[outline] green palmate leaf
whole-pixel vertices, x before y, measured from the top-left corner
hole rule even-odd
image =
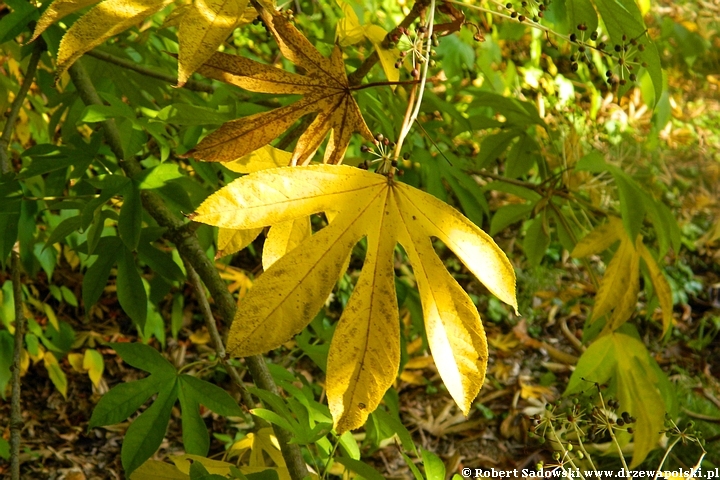
[[[188,398],[192,399],[208,408],[214,412],[224,416],[242,416],[243,412],[237,403],[225,390],[210,383],[188,375],[180,375],[180,388]]]
[[[177,398],[177,383],[173,380],[171,388],[160,391],[155,402],[132,423],[128,429],[124,438],[121,454],[122,464],[128,476],[144,462],[151,457],[161,444],[164,437],[174,404]]]
[[[80,230],[82,226],[82,218],[75,216],[63,220],[58,226],[54,228],[45,244],[44,249],[58,242],[66,237],[71,233]]]
[[[137,249],[140,259],[146,264],[155,272],[161,275],[168,280],[173,281],[183,281],[185,277],[182,271],[178,265],[173,259],[171,254],[167,252],[158,249],[149,244],[139,243]]]
[[[547,228],[544,217],[541,215],[531,221],[527,229],[523,244],[524,251],[529,260],[532,265],[538,265],[541,261],[550,243],[550,238],[547,232]]]
[[[427,450],[422,449],[421,454],[427,480],[444,480],[446,471],[443,461],[435,454]]]
[[[182,409],[183,439],[186,450],[190,454],[206,455],[209,448],[209,437],[207,428],[199,413],[199,404],[204,405],[216,413],[226,416],[242,416],[242,411],[238,405],[226,391],[212,384],[188,375],[180,375],[179,380],[179,397]]]
[[[333,460],[342,465],[351,471],[356,473],[361,477],[367,480],[387,480],[382,475],[369,465],[363,462],[349,458],[343,457],[337,457]]]
[[[525,218],[531,213],[536,203],[532,203],[516,204],[503,206],[496,211],[492,218],[491,223],[490,234],[494,235],[508,226]]]
[[[126,363],[134,367],[165,378],[174,377],[176,374],[176,368],[168,361],[156,350],[150,346],[139,343],[112,343],[110,345],[121,357]]]
[[[143,379],[117,385],[102,397],[93,411],[88,428],[110,425],[122,422],[140,408],[151,396],[160,391],[169,390],[176,380],[155,374]]]
[[[588,32],[593,32],[597,30],[598,24],[598,17],[594,7],[590,0],[566,0],[567,16],[571,29],[576,29],[578,25],[585,24]]]
[[[646,69],[652,81],[655,93],[654,100],[652,106],[660,99],[663,87],[662,70],[659,56],[656,46],[649,36],[640,11],[635,0],[595,0],[595,4],[602,18],[612,42],[619,45],[629,44],[629,40],[634,39],[644,46],[642,51],[633,46],[628,45],[628,56],[631,61],[636,57],[646,64]],[[636,71],[641,65],[636,65]],[[626,70],[624,76],[629,75]]]
[[[83,300],[86,311],[97,302],[108,282],[112,267],[116,261],[118,252],[122,245],[120,239],[116,237],[104,237],[96,248],[95,253],[98,257],[92,265],[87,270],[83,278],[83,285],[82,292]]]
[[[208,454],[210,439],[207,427],[200,414],[199,402],[192,396],[188,394],[187,390],[183,388],[182,375],[179,382],[178,397],[181,405],[182,419],[182,428],[183,444],[186,452],[190,454],[205,456]]]
[[[10,458],[10,446],[8,441],[3,438],[0,437],[0,458],[6,459],[6,460]]]
[[[656,447],[663,427],[666,408],[663,393],[666,381],[661,378],[662,373],[640,340],[634,336],[619,331],[602,337],[595,341],[581,357],[564,394],[568,395],[593,388],[593,382],[601,384],[611,381],[611,388],[615,391],[620,404],[620,411],[626,411],[638,419],[634,427],[634,448],[631,468],[642,462],[650,451]]]
[[[122,308],[135,323],[143,330],[145,323],[147,316],[147,296],[142,279],[136,267],[133,252],[123,246],[119,254],[117,278],[117,290],[118,300]]]
[[[140,190],[135,182],[131,181],[124,191],[123,202],[118,223],[118,230],[120,237],[129,250],[134,250],[137,248],[140,236],[142,221],[142,206],[140,196]]]
[[[511,130],[509,131],[501,131],[496,134],[490,135],[484,138],[481,144],[480,153],[476,159],[476,168],[484,168],[488,166],[502,155],[514,139],[518,137],[522,132],[518,130]]]
[[[6,388],[11,376],[10,366],[12,365],[12,356],[14,348],[14,342],[13,335],[6,330],[0,330],[0,396],[4,399],[6,398],[5,393]]]

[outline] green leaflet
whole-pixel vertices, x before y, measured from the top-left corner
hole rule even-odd
[[[241,409],[226,391],[212,384],[188,375],[178,375],[175,367],[153,348],[140,343],[114,343],[110,345],[128,365],[150,372],[150,376],[140,380],[118,385],[103,396],[93,412],[88,428],[119,423],[129,417],[153,395],[159,394],[154,403],[136,419],[127,431],[122,449],[122,462],[128,476],[154,454],[161,443],[175,403],[179,398],[182,412],[183,440],[187,451],[206,456],[209,446],[209,435],[198,409],[201,403],[220,415],[233,416],[243,415]]]
[[[143,330],[145,323],[147,316],[147,296],[142,279],[136,267],[133,254],[128,248],[123,248],[118,259],[117,284],[117,293],[119,302],[122,308],[135,323]]]
[[[638,7],[634,0],[595,0],[595,4],[603,20],[612,43],[620,45],[628,43],[632,38],[644,45],[644,51],[637,51],[632,58],[637,56],[641,62],[647,63],[646,69],[651,79],[655,92],[655,96],[651,106],[655,105],[660,98],[663,88],[662,72],[659,54],[655,45],[650,38]],[[623,42],[623,35],[627,40]],[[625,89],[629,88],[630,83]]]
[[[112,266],[116,263],[117,253],[121,243],[118,237],[103,237],[94,251],[98,257],[92,265],[87,270],[83,278],[82,295],[86,312],[97,302],[108,282]]]
[[[446,469],[442,460],[436,455],[428,450],[422,449],[421,454],[427,480],[444,480],[445,478]]]
[[[581,24],[585,24],[588,32],[596,31],[598,26],[598,18],[594,7],[590,0],[566,0],[565,4],[567,11],[567,16],[570,26],[573,31]]]
[[[162,442],[171,414],[173,406],[177,398],[177,382],[173,380],[170,389],[161,391],[153,404],[132,423],[125,434],[121,454],[123,467],[128,475],[153,455]]]
[[[142,205],[140,197],[140,191],[137,184],[132,180],[129,185],[124,189],[123,200],[118,223],[118,231],[120,237],[129,250],[134,250],[137,248],[139,242],[142,223]]]
[[[523,244],[524,251],[531,265],[539,265],[550,243],[550,238],[547,232],[547,227],[545,223],[544,215],[539,215],[531,220],[527,229]]]
[[[633,333],[632,327],[625,325],[615,332],[597,339],[581,357],[572,375],[564,395],[568,395],[595,388],[592,382],[602,384],[610,382],[610,395],[616,395],[620,403],[620,411],[626,411],[638,419],[634,427],[634,451],[631,468],[642,462],[650,451],[655,448],[664,424],[664,415],[666,411],[667,381],[642,343]]]

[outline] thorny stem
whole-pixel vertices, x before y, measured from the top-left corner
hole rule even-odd
[[[225,283],[219,275],[213,262],[209,259],[192,229],[168,209],[161,197],[149,190],[144,190],[141,195],[143,206],[150,216],[162,227],[166,228],[165,238],[175,244],[181,257],[194,268],[209,290],[222,317],[227,324],[231,324],[235,316],[236,304]],[[274,431],[292,480],[301,480],[309,474],[298,444],[289,444],[292,439],[290,432],[273,425]],[[132,176],[142,171],[142,167],[135,157],[124,158],[120,132],[113,119],[102,122],[106,140],[113,153],[120,160],[120,164],[127,176]],[[99,105],[103,104],[92,82],[79,59],[68,71],[81,98],[86,105]],[[256,355],[244,359],[255,384],[262,389],[278,394],[278,388],[262,356]]]
[[[21,408],[21,354],[26,324],[22,306],[22,297],[20,271],[21,267],[19,249],[19,243],[16,242],[11,252],[11,260],[10,265],[13,296],[15,321],[14,344],[11,379],[12,387],[10,423],[10,435],[11,480],[20,480],[20,460],[19,456],[23,423]],[[35,46],[28,64],[25,76],[12,104],[0,139],[0,167],[3,175],[12,172],[12,166],[8,152],[13,130],[20,111],[35,77],[35,73],[45,46],[44,42],[40,41]]]

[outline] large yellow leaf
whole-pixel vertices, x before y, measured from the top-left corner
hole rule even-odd
[[[218,258],[238,252],[246,247],[255,240],[262,231],[262,228],[257,228],[245,230],[243,229],[230,229],[220,228],[218,234],[218,251],[215,258]]]
[[[58,52],[56,71],[56,78],[61,75],[81,56],[86,52],[94,48],[113,36],[118,34],[136,24],[170,4],[173,0],[104,0],[93,8],[72,25],[61,40]]]
[[[179,51],[178,80],[178,86],[184,85],[191,74],[210,57],[240,23],[240,19],[248,4],[248,0],[195,0],[180,22],[178,33]]]
[[[366,38],[371,41],[377,53],[388,81],[393,82],[399,81],[399,69],[394,66],[400,55],[400,51],[396,48],[387,49],[381,46],[388,32],[378,25],[371,24],[363,26],[360,22],[352,7],[347,3],[341,0],[336,0],[345,16],[338,23],[336,29],[336,39],[341,46],[347,46],[356,44]]]
[[[34,33],[30,41],[33,41],[47,29],[51,25],[63,17],[81,9],[99,2],[101,0],[54,0],[44,12],[36,24]]]
[[[669,284],[662,271],[648,249],[641,243],[638,249],[641,257],[644,261],[648,269],[649,274],[662,311],[663,325],[663,336],[672,325],[673,319],[673,301],[672,292]]]
[[[608,323],[609,328],[615,330],[631,318],[636,309],[639,291],[639,265],[640,257],[638,253],[638,248],[642,245],[642,237],[638,236],[636,240],[636,244],[635,248],[632,252],[627,268],[628,280],[628,288],[622,293],[621,300],[615,306],[611,317]],[[630,240],[622,240],[626,243]]]
[[[621,242],[619,247],[609,264],[606,270],[598,290],[592,315],[592,321],[596,320],[610,311],[620,303],[630,288],[632,288],[631,283],[633,263],[633,258],[637,255],[632,242],[625,236]]]
[[[428,336],[441,376],[465,413],[482,385],[487,361],[487,346],[477,311],[471,301],[443,267],[430,242],[431,237],[440,239],[492,293],[516,308],[514,269],[507,258],[488,235],[454,209],[428,194],[384,176],[351,167],[318,165],[314,166],[265,170],[240,178],[207,199],[194,215],[194,220],[226,228],[257,228],[306,217],[310,214],[329,211],[338,212],[329,225],[278,260],[258,279],[239,307],[230,332],[228,347],[232,355],[243,356],[258,354],[282,345],[305,327],[323,305],[346,266],[346,260],[354,245],[363,237],[367,237],[367,253],[361,276],[338,326],[330,348],[328,367],[328,398],[336,428],[341,431],[359,427],[377,405],[397,374],[399,358],[399,324],[393,276],[393,253],[398,242],[406,249],[418,280]]]
[[[305,75],[295,74],[242,57],[216,53],[197,71],[205,76],[223,81],[251,91],[278,94],[298,94],[304,97],[290,105],[228,122],[202,140],[198,146],[185,155],[205,160],[227,162],[237,159],[265,145],[286,131],[299,119],[309,114],[318,114],[298,140],[292,158],[292,164],[307,164],[325,138],[331,133],[326,149],[324,162],[334,164],[341,162],[349,144],[352,134],[357,131],[368,140],[372,141],[372,136],[351,93],[340,48],[336,46],[329,58],[324,57],[297,29],[278,13],[262,10],[261,17],[274,36],[283,55],[297,66],[305,70]]]
[[[617,241],[626,236],[622,222],[619,218],[611,216],[605,224],[598,226],[577,243],[571,254],[574,257],[579,258],[594,254],[600,253],[608,248]]]
[[[266,270],[278,259],[302,243],[305,239],[311,235],[311,225],[309,216],[277,224],[269,230],[263,249],[262,261],[263,267]]]

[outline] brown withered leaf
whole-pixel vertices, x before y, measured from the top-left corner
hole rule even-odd
[[[301,99],[289,105],[266,112],[252,115],[228,122],[202,140],[187,156],[210,161],[228,162],[239,158],[267,144],[289,129],[297,120],[306,115],[316,113],[316,117],[299,138],[291,160],[292,165],[307,164],[328,134],[332,131],[325,153],[324,163],[335,164],[341,163],[353,133],[358,132],[371,142],[372,136],[351,93],[340,48],[336,46],[329,58],[324,57],[303,34],[278,13],[263,10],[261,16],[286,58],[305,71],[304,75],[295,74],[239,56],[216,53],[197,71],[202,75],[229,83],[254,92],[304,95]]]

